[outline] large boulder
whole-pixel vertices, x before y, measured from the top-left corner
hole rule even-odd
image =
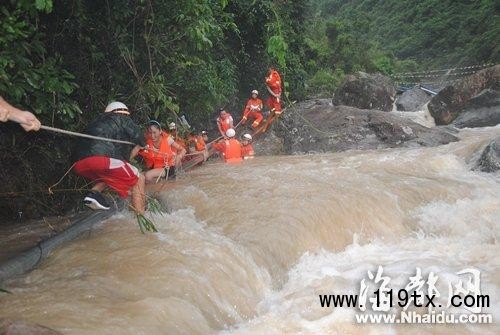
[[[355,107],[363,109],[374,109],[384,111],[391,111],[393,108],[393,104],[396,93],[396,90],[394,84],[391,79],[380,74],[368,74],[363,72],[359,72],[354,75],[347,75],[343,83],[336,91],[333,98],[333,105],[343,105]]]
[[[444,130],[437,128],[428,128],[395,114],[374,110],[366,110],[345,106],[334,106],[331,102],[323,100],[310,100],[296,104],[285,112],[280,126],[276,128],[277,135],[284,139],[284,152],[289,154],[340,151],[352,149],[373,149],[399,147],[426,146],[435,146],[459,140],[455,136]]]
[[[0,318],[0,334],[3,335],[58,335],[62,334],[46,327],[35,324],[30,323],[22,320],[15,320],[3,318]]]
[[[492,89],[487,89],[470,99],[460,111],[458,117],[451,123],[458,128],[465,128],[493,126],[500,124],[500,92]]]
[[[402,93],[396,100],[396,106],[398,111],[416,111],[421,109],[432,97],[429,93],[427,93],[418,87],[415,87]]]
[[[500,170],[500,137],[496,137],[494,140],[489,143],[483,151],[477,163],[476,169],[480,170],[484,172],[495,172]]]
[[[489,89],[496,91],[500,90],[500,64],[496,66],[484,69],[463,79],[452,86],[448,86],[442,90],[435,96],[431,100],[428,105],[428,109],[438,125],[449,124],[458,117],[461,112],[462,114],[468,102],[483,91]]]
[[[267,156],[278,155],[283,154],[283,139],[277,136],[274,130],[270,129],[265,133],[258,137],[258,141],[255,141],[253,145],[256,156]]]

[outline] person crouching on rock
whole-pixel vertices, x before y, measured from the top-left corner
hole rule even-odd
[[[254,120],[252,124],[253,129],[257,128],[263,120],[262,110],[263,108],[263,104],[262,100],[258,98],[258,91],[254,89],[251,93],[251,98],[248,100],[244,110],[242,120],[240,121],[243,126],[249,118]]]
[[[242,137],[241,146],[242,144],[242,156],[244,160],[254,158],[254,150],[252,144],[251,145],[252,140],[252,136],[249,134],[244,134]]]
[[[145,176],[128,162],[135,157],[144,144],[144,138],[140,128],[131,120],[129,111],[126,105],[120,102],[112,102],[106,107],[105,112],[89,124],[85,132],[90,135],[131,142],[138,145],[134,147],[128,144],[123,144],[100,140],[88,139],[80,139],[77,143],[73,155],[75,173],[96,183],[84,199],[84,204],[90,208],[106,210],[110,208],[109,204],[101,193],[107,186],[117,192],[120,197],[125,198],[131,194],[133,208],[140,214],[145,214]]]
[[[162,177],[169,178],[175,177],[176,167],[180,166],[181,160],[186,154],[186,150],[179,145],[170,134],[162,130],[162,128],[159,122],[153,120],[148,122],[148,132],[146,148],[140,151],[139,153],[144,159],[146,165],[150,170],[145,173],[146,182],[153,182]]]

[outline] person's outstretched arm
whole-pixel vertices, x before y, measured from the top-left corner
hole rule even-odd
[[[23,127],[25,131],[29,131],[33,130],[35,131],[39,130],[41,125],[40,121],[36,117],[36,116],[29,112],[20,110],[11,105],[7,102],[0,96],[0,122],[13,121],[19,123]]]

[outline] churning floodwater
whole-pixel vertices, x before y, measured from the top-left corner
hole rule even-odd
[[[34,271],[3,284],[14,294],[0,294],[0,316],[24,319],[53,328],[65,334],[410,334],[432,333],[467,334],[499,334],[497,325],[410,326],[356,324],[354,314],[361,312],[355,308],[321,308],[318,294],[359,294],[361,280],[381,266],[393,285],[400,288],[420,268],[425,278],[430,271],[439,276],[437,287],[442,295],[436,299],[445,305],[448,294],[448,283],[458,280],[457,272],[470,268],[481,270],[481,293],[490,295],[490,308],[483,308],[483,313],[492,313],[494,322],[500,318],[500,268],[499,248],[500,220],[500,175],[471,171],[477,150],[500,133],[500,126],[459,132],[460,142],[433,148],[406,148],[305,156],[260,157],[240,165],[207,164],[162,189],[158,194],[170,213],[153,217],[161,233],[142,235],[133,216],[124,212],[101,224],[92,235],[71,243],[57,250]],[[462,308],[455,308],[453,312],[468,312]]]

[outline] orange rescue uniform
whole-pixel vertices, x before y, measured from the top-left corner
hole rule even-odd
[[[250,144],[246,144],[248,145],[242,145],[242,155],[243,159],[247,159],[255,157],[254,156],[254,150],[252,145]]]
[[[269,90],[279,97],[277,97],[270,95],[266,102],[266,103],[270,110],[275,112],[278,116],[281,112],[281,100],[280,96],[282,92],[281,81],[281,76],[276,70],[272,69],[269,74],[266,78],[266,84]]]
[[[263,118],[262,112],[263,104],[262,100],[258,98],[252,98],[250,99],[249,99],[244,110],[243,115],[243,120],[244,122],[249,118],[255,119],[254,120],[252,124],[252,127],[255,128],[262,122]]]
[[[242,161],[242,147],[240,142],[237,139],[231,138],[229,139],[225,139],[221,141],[214,144],[215,149],[223,154],[225,162],[229,163],[240,162]]]
[[[162,133],[159,148],[155,148],[153,141],[149,136],[146,140],[146,143],[149,149],[142,149],[139,153],[144,159],[147,167],[151,169],[162,168],[167,167],[171,167],[175,165],[175,155],[174,148],[171,146],[174,142],[173,138],[167,133]]]

